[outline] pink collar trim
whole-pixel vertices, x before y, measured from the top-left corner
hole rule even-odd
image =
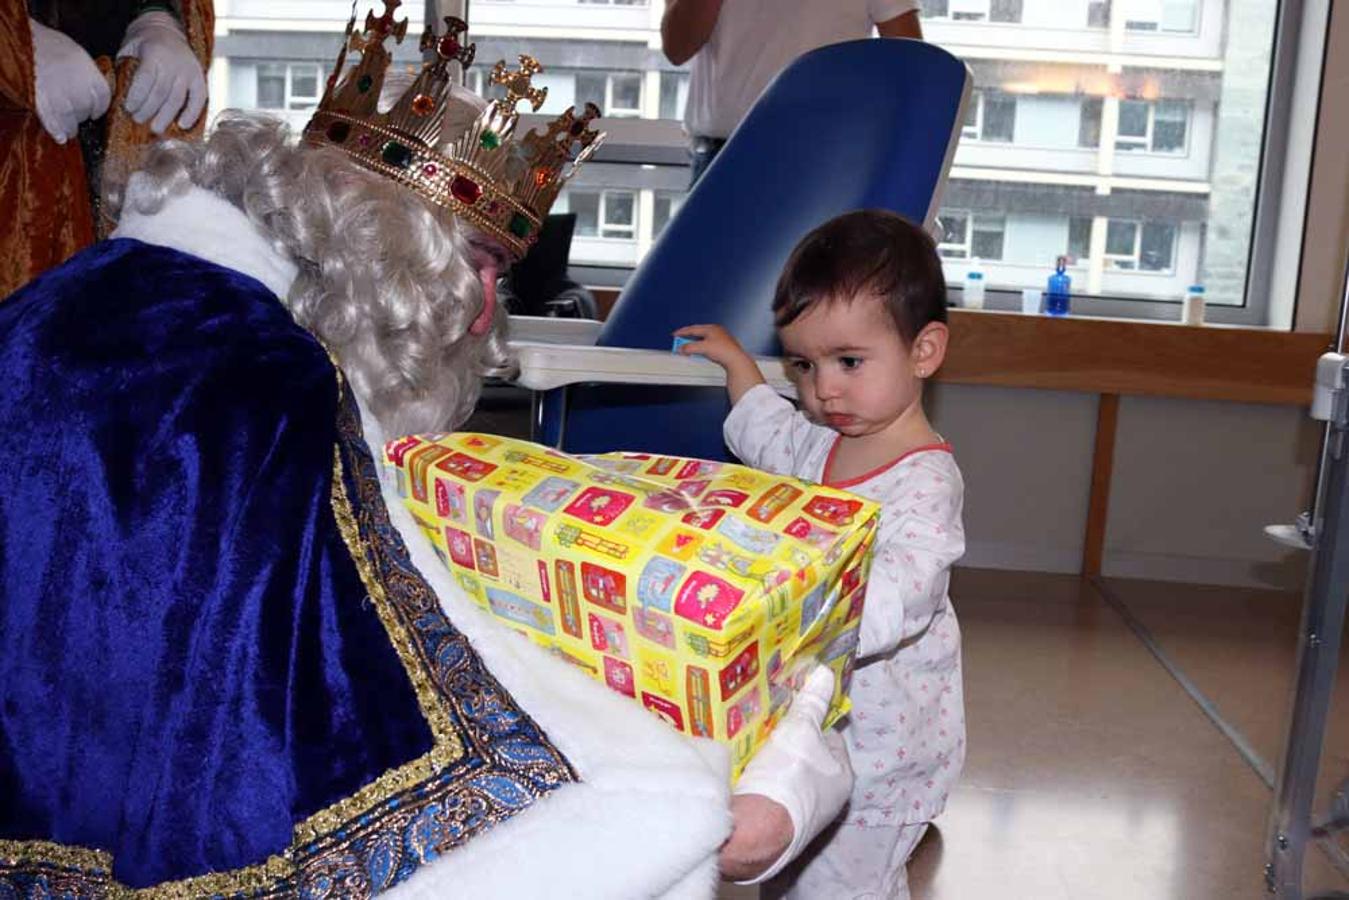
[[[878,476],[907,459],[917,454],[932,451],[952,453],[953,449],[949,442],[942,442],[923,445],[910,450],[892,460],[858,476],[841,481],[833,481],[829,476],[842,435],[837,435],[827,457],[822,472],[822,481],[825,486],[840,489],[846,489],[857,485]]]

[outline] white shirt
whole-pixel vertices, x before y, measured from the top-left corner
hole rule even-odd
[[[773,78],[803,53],[827,45],[871,36],[874,25],[918,9],[918,0],[724,0],[714,29],[707,43],[692,57],[685,123],[690,135],[727,138]]]
[[[942,444],[915,450],[882,468],[853,480],[832,484],[882,504],[881,522],[862,616],[859,655],[850,690],[853,709],[842,728],[856,777],[846,821],[853,826],[881,827],[926,822],[940,813],[964,763],[965,735],[959,628],[948,594],[950,568],[964,553],[963,480],[948,446]],[[745,392],[724,423],[725,441],[741,460],[754,467],[822,483],[838,434],[814,424],[765,384]]]

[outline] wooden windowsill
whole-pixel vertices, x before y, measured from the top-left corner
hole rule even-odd
[[[1261,403],[1303,405],[1309,404],[1316,359],[1331,346],[1329,334],[1297,333],[1229,326],[1183,326],[1176,323],[1069,317],[1057,318],[1019,314],[954,309],[950,311],[951,347],[937,380],[952,383],[1068,390],[1107,394],[1163,396]]]

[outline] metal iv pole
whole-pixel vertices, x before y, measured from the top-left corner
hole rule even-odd
[[[1335,831],[1349,827],[1349,779],[1340,785],[1328,815],[1315,822],[1313,816],[1316,788],[1349,600],[1349,357],[1343,353],[1349,306],[1349,268],[1346,264],[1339,326],[1334,347],[1318,360],[1311,417],[1326,423],[1311,509],[1300,517],[1295,531],[1312,554],[1299,634],[1295,689],[1281,769],[1276,786],[1266,854],[1266,884],[1271,894],[1292,900],[1303,900],[1303,868],[1306,851],[1313,841],[1329,839]],[[1344,870],[1349,864],[1337,847],[1331,847],[1333,861]],[[1349,893],[1320,894],[1320,898],[1349,898]]]

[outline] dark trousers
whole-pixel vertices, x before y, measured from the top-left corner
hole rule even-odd
[[[726,143],[725,139],[696,136],[691,140],[690,151],[690,190],[694,187],[704,172]]]

